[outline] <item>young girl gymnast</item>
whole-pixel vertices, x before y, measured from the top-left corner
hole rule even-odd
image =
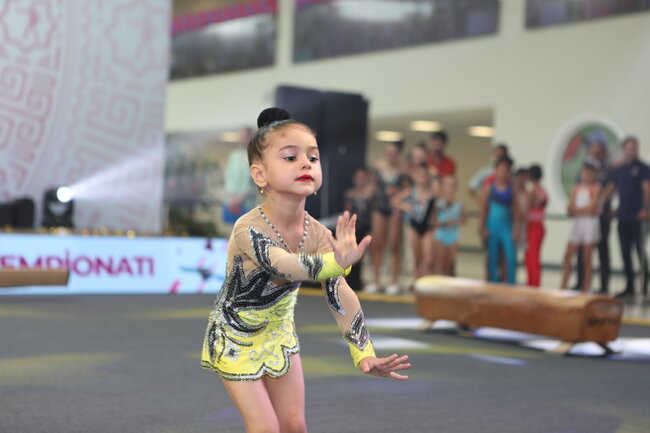
[[[594,246],[600,241],[600,225],[599,216],[600,210],[601,186],[597,180],[598,172],[600,168],[598,161],[584,161],[580,173],[580,181],[573,189],[568,206],[568,214],[574,219],[564,258],[561,288],[566,289],[572,266],[573,258],[578,249],[582,249],[583,279],[582,291],[588,293],[590,289],[592,276],[592,253]]]
[[[305,212],[305,199],[321,187],[322,177],[315,133],[306,125],[290,118],[286,111],[279,109],[266,109],[258,117],[259,129],[249,143],[248,151],[251,177],[266,199],[263,204],[240,217],[235,224],[229,242],[226,278],[210,314],[202,351],[202,366],[219,374],[228,393],[241,414],[248,432],[306,432],[304,381],[293,317],[300,282],[305,280],[320,281],[331,311],[349,346],[354,363],[362,373],[402,380],[408,379],[397,372],[410,368],[407,356],[376,358],[358,299],[343,277],[349,267],[360,259],[371,239],[367,236],[357,245],[355,234],[356,216],[345,213],[338,219],[335,240],[329,231]]]

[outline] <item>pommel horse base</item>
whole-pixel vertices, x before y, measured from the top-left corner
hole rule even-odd
[[[594,295],[558,290],[539,290],[502,284],[494,284],[470,279],[436,276],[426,276],[416,280],[415,289],[417,315],[425,319],[423,329],[429,328],[435,320],[444,319],[457,322],[461,328],[487,326],[558,338],[562,343],[553,352],[566,355],[577,342],[595,342],[604,349],[606,355],[614,352],[607,344],[615,340],[619,334],[624,305],[620,300],[603,295]]]
[[[69,277],[69,269],[0,269],[0,288],[8,288],[24,286],[63,286],[67,285]]]

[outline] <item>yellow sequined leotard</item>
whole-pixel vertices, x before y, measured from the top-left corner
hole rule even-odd
[[[294,308],[301,281],[320,281],[331,311],[349,346],[355,365],[365,356],[375,356],[357,297],[342,276],[345,272],[336,262],[328,241],[328,230],[305,213],[305,235],[297,253],[291,253],[259,207],[241,217],[235,224],[229,242],[226,278],[210,313],[202,351],[202,366],[216,372],[226,380],[256,380],[263,376],[280,377],[288,371],[290,366],[290,355],[299,352],[299,345],[294,324]]]

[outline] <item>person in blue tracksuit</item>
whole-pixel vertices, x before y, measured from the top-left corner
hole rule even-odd
[[[519,223],[520,217],[513,199],[513,188],[511,180],[511,173],[513,162],[509,157],[502,157],[495,163],[494,181],[483,185],[480,227],[482,236],[486,239],[488,256],[488,281],[493,282],[499,282],[499,250],[503,252],[506,264],[506,281],[510,284],[515,284],[516,266],[516,253],[515,244],[519,231]]]

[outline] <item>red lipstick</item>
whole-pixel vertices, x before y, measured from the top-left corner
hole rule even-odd
[[[301,176],[295,179],[298,181],[305,182],[313,181],[314,180],[312,176],[306,174]]]

